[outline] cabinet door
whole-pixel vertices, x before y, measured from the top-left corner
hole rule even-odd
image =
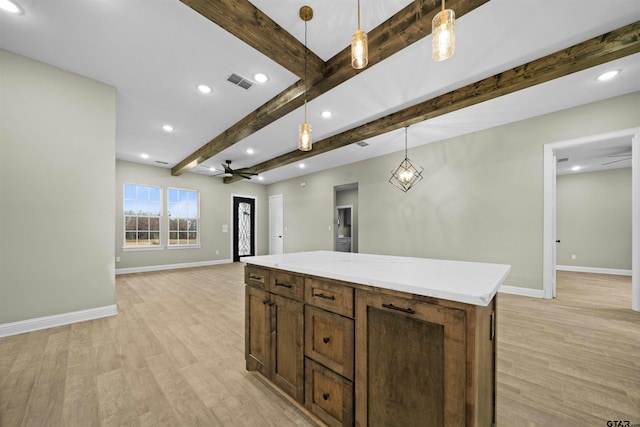
[[[436,427],[465,425],[465,390],[466,374],[465,315],[464,311],[381,294],[357,290],[356,298],[356,424],[360,426],[425,426]]]
[[[250,286],[246,286],[245,299],[245,351],[246,369],[250,371],[258,371],[264,375],[268,375],[266,368],[268,361],[269,353],[270,327],[269,304],[269,294],[262,290]]]
[[[303,351],[304,333],[304,304],[279,295],[271,295],[272,301],[276,303],[270,307],[271,317],[271,346],[269,367],[271,380],[279,387],[299,402],[304,404],[304,355]]]

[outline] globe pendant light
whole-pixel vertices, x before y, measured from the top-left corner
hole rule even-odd
[[[405,158],[395,170],[393,170],[389,182],[398,188],[405,192],[417,184],[423,178],[421,174],[424,169],[410,160],[407,154],[407,137],[408,127],[405,127]]]
[[[442,10],[432,19],[432,59],[435,61],[442,61],[447,59],[453,55],[455,51],[455,14],[453,10],[449,9],[445,9],[445,0],[442,0]]]
[[[307,51],[308,53],[307,44],[307,22],[313,18],[313,11],[311,7],[307,6],[304,6],[300,8],[299,14],[301,18],[305,23],[305,30],[304,43],[305,47],[304,68],[304,123],[300,125],[299,132],[298,149],[301,151],[310,151],[312,148],[312,131],[311,127],[307,122]]]
[[[360,28],[360,1],[358,0],[358,30],[353,34],[351,48],[352,67],[357,70],[365,68],[368,63],[368,38],[367,33]]]

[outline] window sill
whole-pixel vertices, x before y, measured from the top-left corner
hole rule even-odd
[[[162,250],[166,249],[162,246],[158,245],[159,246],[128,246],[122,247],[122,251],[124,252],[133,251],[155,251]]]
[[[191,245],[171,245],[167,246],[167,249],[171,250],[174,249],[198,249],[201,247],[200,244],[193,244]]]

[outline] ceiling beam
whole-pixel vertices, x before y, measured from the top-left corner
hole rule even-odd
[[[180,0],[185,4],[200,14],[302,79],[305,75],[304,63],[300,60],[307,52],[307,74],[312,81],[322,78],[325,65],[324,61],[314,53],[306,48],[304,44],[281,27],[259,9],[247,0]]]
[[[184,159],[171,169],[171,175],[178,176],[282,117],[303,105],[304,83],[301,79],[292,85]],[[441,4],[440,0],[416,0],[368,33],[369,43],[369,68],[380,62],[431,33],[431,21],[440,8]],[[308,101],[312,100],[365,70],[356,71],[351,66],[350,45],[331,58],[326,64],[324,76],[317,79],[310,78],[306,96]],[[480,6],[490,0],[450,0],[447,7],[454,9],[458,18]],[[185,4],[202,3],[208,5],[206,9],[200,6],[211,20],[218,19],[208,9],[212,7],[209,0],[182,0]],[[263,40],[270,40],[270,36],[264,35]],[[298,63],[300,58],[294,58]]]
[[[433,118],[524,89],[630,55],[640,53],[640,21],[626,26],[522,65],[396,112],[352,129],[319,141],[313,144],[313,150],[308,152],[296,150],[247,168],[253,172],[262,173],[370,138]],[[226,177],[223,182],[230,183],[240,180],[235,177]]]

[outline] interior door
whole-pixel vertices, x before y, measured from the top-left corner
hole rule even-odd
[[[552,298],[556,298],[556,276],[557,254],[557,245],[560,244],[560,240],[557,239],[556,226],[557,217],[556,208],[557,204],[556,199],[556,170],[557,158],[554,152],[553,156],[552,167],[552,183],[551,187],[552,191],[552,230],[553,242],[551,246],[552,254],[552,271],[551,280],[552,294]]]
[[[255,256],[255,199],[243,197],[234,196],[233,201],[233,261],[238,262],[244,256]]]
[[[280,195],[269,196],[269,234],[270,238],[269,243],[269,254],[283,254],[283,223],[284,225],[283,216],[283,196],[281,193]]]

